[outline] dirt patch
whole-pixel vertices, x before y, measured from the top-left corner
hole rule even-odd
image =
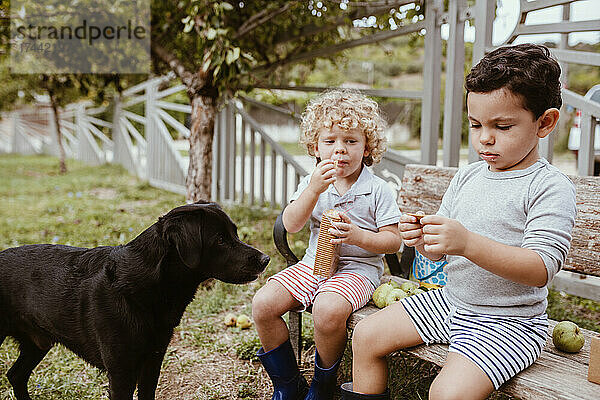
[[[208,353],[204,350],[186,347],[180,337],[176,336],[172,339],[166,358],[166,364],[161,374],[157,391],[157,400],[233,399],[270,399],[272,395],[272,388],[269,378],[260,363],[239,359],[232,350],[224,352],[216,351]]]
[[[123,202],[119,204],[117,209],[123,212],[133,213],[137,211],[143,212],[143,210],[149,208],[158,202],[154,200],[139,200],[133,201]]]
[[[118,193],[116,189],[108,188],[94,188],[90,190],[89,189],[88,194],[102,200],[111,200],[116,198]]]

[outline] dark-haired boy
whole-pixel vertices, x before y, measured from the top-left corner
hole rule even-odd
[[[430,387],[429,399],[484,399],[495,389],[534,362],[541,353],[547,337],[547,285],[561,268],[567,255],[576,213],[574,184],[566,176],[538,155],[538,140],[551,133],[558,120],[561,103],[559,75],[560,68],[545,46],[530,44],[498,48],[485,56],[466,77],[467,104],[472,144],[483,160],[459,169],[449,185],[437,214],[423,217],[418,224],[414,216],[402,215],[400,229],[404,243],[432,260],[447,257],[447,284],[444,288],[409,297],[364,319],[356,326],[353,336],[353,384],[342,384],[344,399],[387,398],[387,366],[385,356],[396,350],[424,343],[450,343],[446,363]]]

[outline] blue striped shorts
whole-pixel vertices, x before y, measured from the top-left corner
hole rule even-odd
[[[546,314],[531,318],[477,314],[458,309],[449,304],[446,298],[444,289],[437,289],[402,299],[402,303],[421,338],[426,344],[443,343],[449,344],[449,351],[461,354],[479,366],[488,376],[496,390],[505,382],[532,364],[539,356],[546,342],[548,333],[548,319]]]

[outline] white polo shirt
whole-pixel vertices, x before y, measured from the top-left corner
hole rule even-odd
[[[353,223],[363,229],[376,232],[383,226],[399,223],[401,213],[395,201],[396,195],[393,189],[382,179],[372,174],[364,165],[356,183],[341,197],[332,183],[320,196],[309,220],[310,224],[310,238],[308,247],[304,256],[301,261],[312,268],[314,266],[319,229],[323,212],[329,209],[337,209],[345,212]],[[340,248],[340,258],[338,266],[338,270],[358,273],[368,278],[375,287],[379,286],[381,277],[384,269],[383,262],[383,254],[376,254],[354,245],[342,244]],[[310,181],[312,173],[302,179],[290,201],[295,201],[307,187]]]

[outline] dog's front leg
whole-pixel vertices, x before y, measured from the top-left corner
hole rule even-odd
[[[125,371],[123,370],[116,372],[108,370],[109,386],[109,396],[110,400],[132,400],[135,389],[136,379],[135,381],[135,376],[132,370]]]
[[[165,348],[154,352],[149,355],[145,361],[142,368],[138,382],[138,400],[154,400],[162,363],[166,349],[166,345]]]

